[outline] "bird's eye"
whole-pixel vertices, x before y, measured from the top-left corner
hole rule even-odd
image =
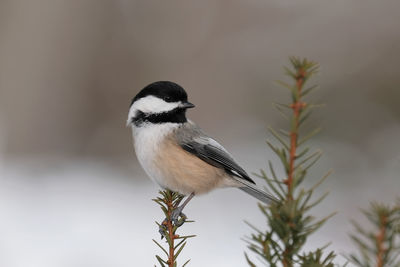
[[[164,99],[164,101],[168,102],[171,101],[171,97],[169,96],[165,96]]]

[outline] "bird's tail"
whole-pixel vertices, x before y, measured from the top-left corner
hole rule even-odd
[[[237,179],[238,182],[244,186],[242,186],[238,188],[256,198],[262,202],[266,204],[270,204],[272,202],[278,202],[278,200],[276,198],[257,187],[257,185],[249,182],[245,180],[241,179]]]

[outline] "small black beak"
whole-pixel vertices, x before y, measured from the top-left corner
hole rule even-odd
[[[180,107],[183,108],[187,109],[190,108],[194,108],[195,106],[195,105],[189,102],[185,102],[181,104]]]

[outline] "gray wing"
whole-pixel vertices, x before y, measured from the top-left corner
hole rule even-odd
[[[202,133],[196,128],[188,129],[193,131],[193,133],[198,133],[191,136],[187,134],[183,138],[179,138],[178,142],[183,149],[193,154],[208,163],[218,168],[224,169],[228,174],[241,178],[251,183],[256,184],[241,167],[236,163],[232,157],[218,142]]]
[[[229,153],[218,142],[204,134],[197,126],[190,122],[179,129],[177,133],[177,139],[179,144],[183,149],[196,156],[213,166],[223,169],[242,185],[242,186],[238,188],[267,204],[271,203],[271,201],[277,201],[274,197],[257,187],[255,183],[241,167],[237,164]]]

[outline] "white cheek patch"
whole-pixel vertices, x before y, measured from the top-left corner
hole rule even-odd
[[[140,99],[135,102],[132,106],[134,109],[142,111],[144,113],[160,113],[170,111],[174,109],[179,106],[180,102],[172,102],[170,103],[163,100],[157,97],[153,96],[147,96],[145,97]]]
[[[157,97],[153,96],[147,96],[145,97],[140,99],[134,102],[129,111],[127,123],[127,125],[129,125],[131,121],[136,115],[138,111],[140,111],[144,113],[148,113],[153,114],[167,112],[172,110],[178,107],[181,103],[182,102],[172,102],[170,103],[163,100]]]

